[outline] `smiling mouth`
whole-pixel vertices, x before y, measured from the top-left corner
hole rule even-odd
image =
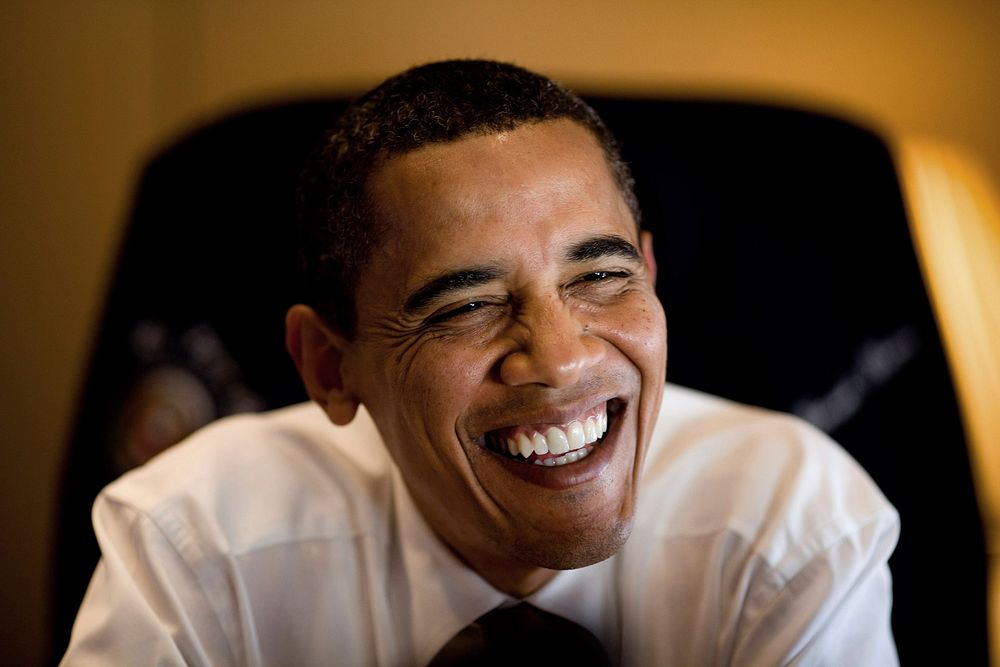
[[[609,430],[609,425],[621,407],[618,399],[612,399],[579,418],[564,424],[552,424],[511,427],[488,432],[484,436],[484,443],[487,449],[505,458],[523,463],[552,467],[574,463],[584,458],[603,442]]]

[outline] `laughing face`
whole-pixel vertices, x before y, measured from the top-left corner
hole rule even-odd
[[[451,143],[433,144],[389,160],[373,175],[369,189],[388,232],[357,284],[357,334],[346,340],[329,331],[325,351],[311,357],[332,366],[336,389],[320,401],[335,422],[348,421],[358,401],[370,411],[419,509],[437,534],[456,554],[498,588],[517,595],[529,594],[551,576],[551,570],[580,567],[606,558],[621,548],[630,530],[643,455],[658,410],[664,380],[666,349],[664,314],[653,288],[655,268],[650,237],[639,233],[595,139],[577,123],[562,120],[523,125],[511,132],[467,137]]]

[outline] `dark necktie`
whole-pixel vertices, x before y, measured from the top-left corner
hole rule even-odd
[[[462,665],[522,667],[541,665],[571,664],[575,667],[592,666],[607,667],[611,665],[604,648],[595,636],[583,627],[567,619],[525,603],[495,609],[487,613],[465,628],[442,648],[430,662],[429,667],[456,667]]]

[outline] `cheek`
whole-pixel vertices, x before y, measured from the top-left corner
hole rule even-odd
[[[418,417],[429,431],[453,430],[457,417],[473,403],[488,377],[491,355],[475,346],[462,345],[449,341],[431,341],[413,354],[400,376],[399,392],[414,405],[418,406],[421,413]]]
[[[488,368],[480,356],[467,354],[461,349],[436,344],[428,345],[412,356],[406,366],[389,371],[395,378],[387,377],[393,384],[393,398],[398,402],[394,412],[394,457],[404,471],[404,475],[425,511],[435,514],[445,512],[450,516],[454,509],[452,500],[443,505],[436,498],[462,499],[462,505],[469,505],[473,499],[475,483],[462,433],[463,416],[475,407],[484,383],[484,369]]]
[[[638,365],[644,374],[656,376],[662,381],[666,364],[666,325],[664,312],[658,300],[654,297],[644,299],[625,308],[617,318],[614,336],[617,346]]]

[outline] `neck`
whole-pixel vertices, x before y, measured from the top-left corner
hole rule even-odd
[[[461,548],[436,530],[432,529],[443,544],[462,562],[498,590],[516,598],[525,598],[539,589],[557,574],[557,570],[545,568],[509,557],[502,556],[479,549]]]
[[[477,564],[464,559],[467,564],[495,588],[515,598],[525,598],[535,592],[556,575],[557,571],[510,561],[481,563]]]

